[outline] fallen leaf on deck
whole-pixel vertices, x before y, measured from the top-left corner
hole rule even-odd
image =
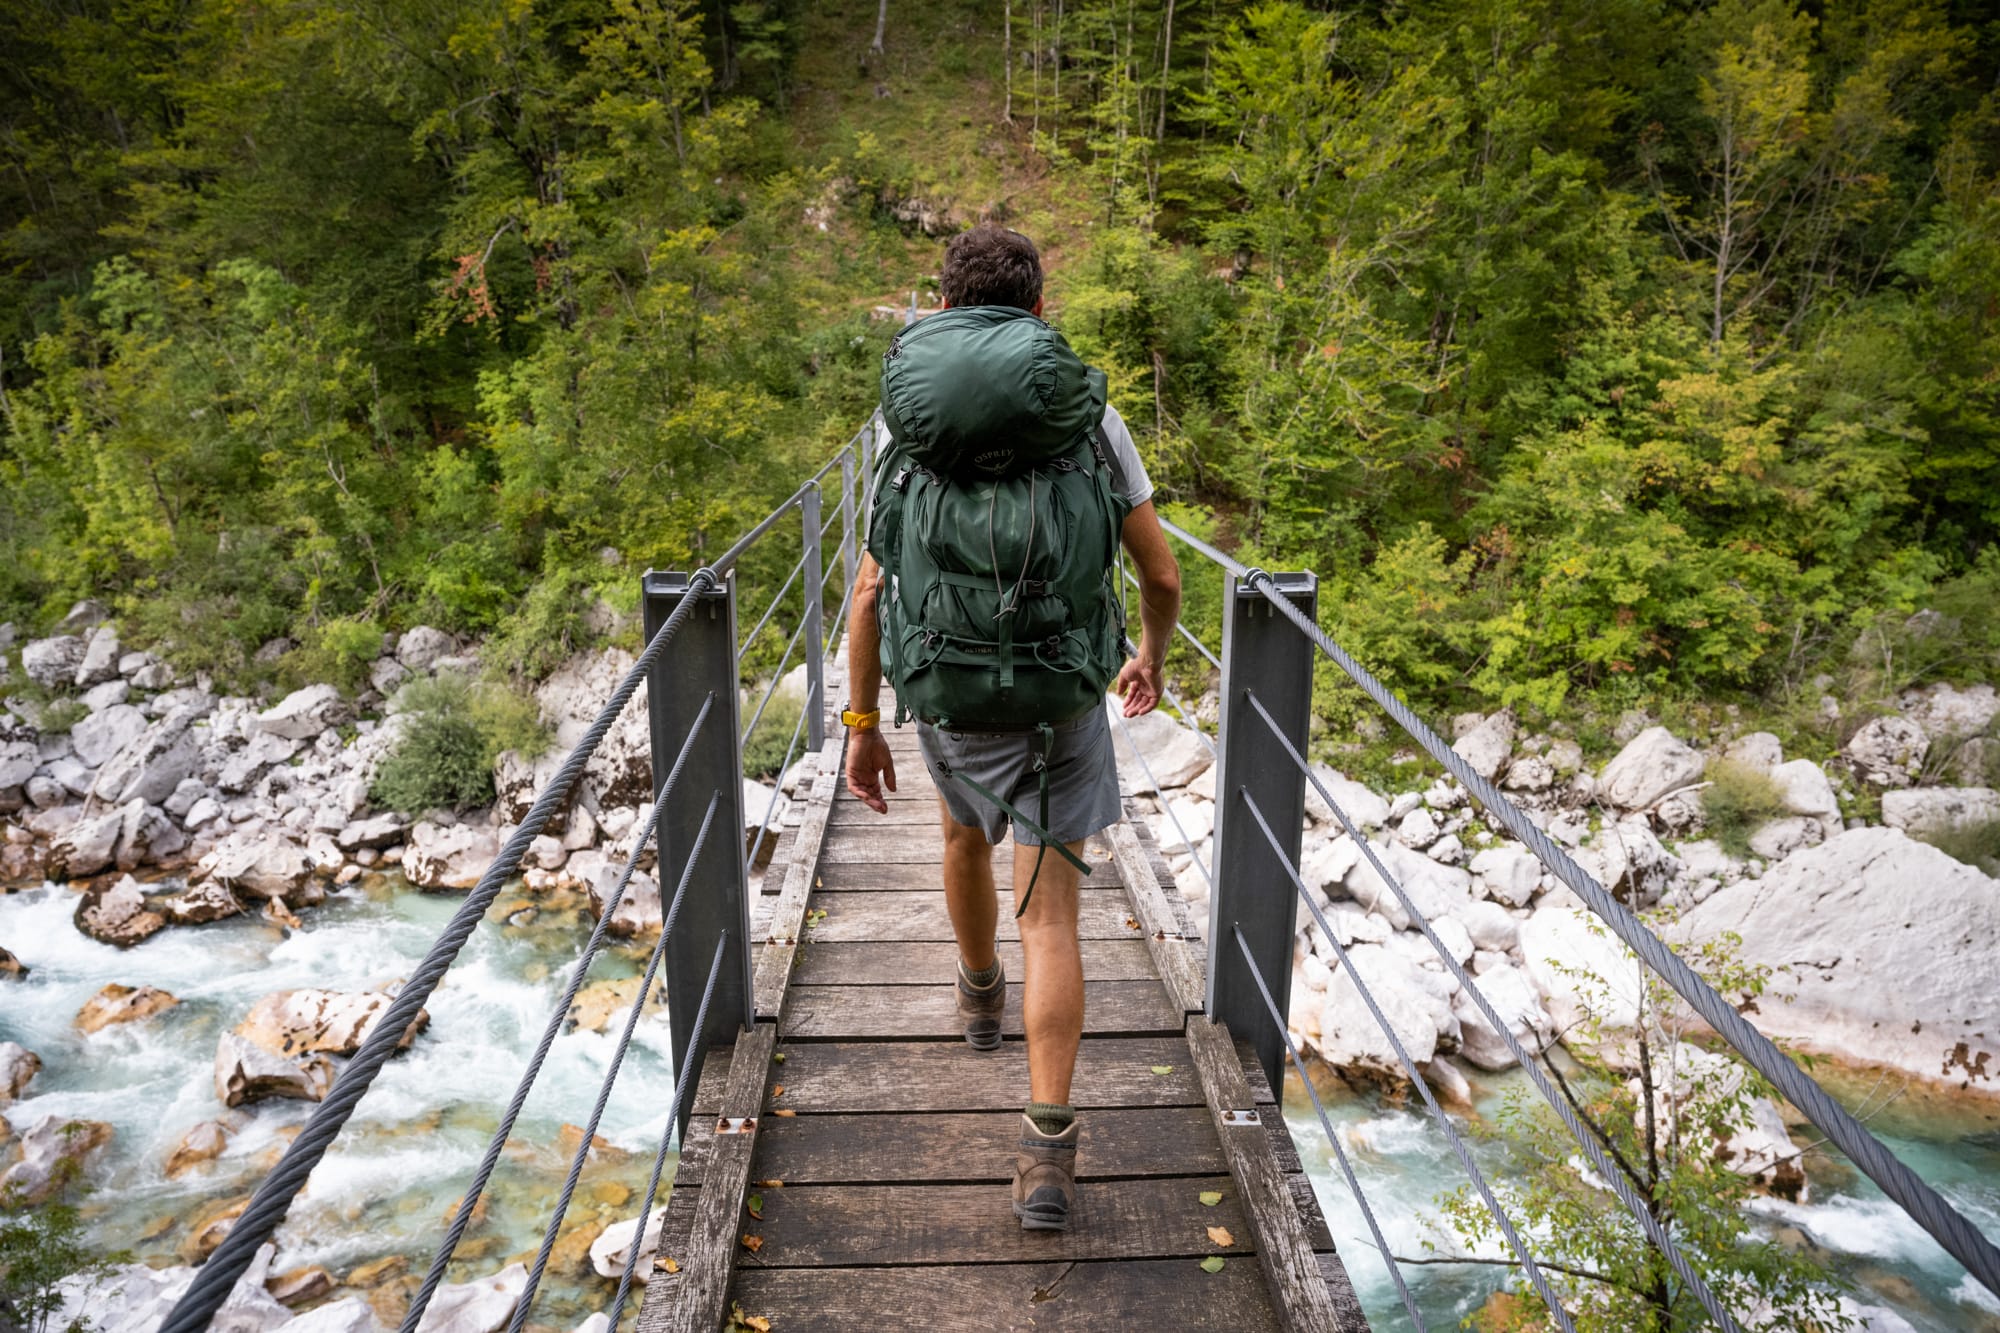
[[[761,1194],[752,1194],[748,1197],[746,1205],[749,1215],[756,1220],[763,1220],[763,1199]],[[1219,1228],[1210,1228],[1211,1237],[1214,1237]],[[1225,1240],[1218,1240],[1219,1244],[1227,1245],[1232,1242]]]
[[[1153,1065],[1150,1070],[1154,1075],[1163,1076],[1170,1075],[1173,1071],[1173,1066],[1169,1065]]]
[[[774,1110],[771,1114],[778,1117],[795,1117],[797,1113],[791,1109]]]
[[[1127,916],[1125,924],[1128,929],[1139,929],[1139,923],[1135,916]]]
[[[774,1062],[780,1064],[784,1063],[787,1054],[783,1052],[778,1052],[773,1055]]]
[[[1198,1196],[1199,1201],[1202,1205],[1212,1207],[1217,1206],[1223,1198],[1221,1191],[1203,1191]]]
[[[760,1188],[784,1188],[784,1182],[780,1179],[773,1178],[753,1181],[753,1185]]]
[[[761,1316],[743,1316],[740,1321],[743,1327],[754,1330],[758,1333],[769,1333],[771,1326],[769,1318]]]
[[[655,1259],[654,1268],[670,1274],[677,1274],[680,1270],[680,1266],[676,1260],[668,1256],[660,1256]]]
[[[1232,1247],[1235,1243],[1233,1236],[1227,1228],[1219,1226],[1209,1226],[1206,1230],[1210,1240],[1217,1245],[1225,1248]]]
[[[741,1236],[740,1241],[743,1247],[754,1253],[760,1251],[764,1242],[762,1236],[746,1233]]]
[[[773,1084],[771,1095],[775,1098],[782,1095],[785,1090],[785,1086],[781,1084]]]
[[[1215,1273],[1222,1271],[1225,1266],[1225,1259],[1219,1255],[1211,1255],[1201,1261],[1199,1266],[1204,1272]]]

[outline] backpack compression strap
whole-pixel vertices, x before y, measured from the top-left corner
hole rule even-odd
[[[1036,727],[1043,739],[1043,750],[1033,763],[1038,776],[1038,800],[1040,820],[1031,819],[1010,802],[974,779],[954,770],[946,769],[946,775],[959,782],[1003,811],[1020,826],[1029,829],[1039,840],[1035,867],[1014,918],[1017,920],[1024,914],[1032,895],[1045,854],[1052,847],[1086,876],[1091,868],[1063,844],[1054,840],[1047,829],[1049,796],[1048,761],[1054,745],[1054,732],[1048,724],[1042,723]]]

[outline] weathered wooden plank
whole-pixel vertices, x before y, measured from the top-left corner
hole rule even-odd
[[[1024,1231],[1011,1209],[1007,1184],[943,1185],[916,1184],[787,1187],[763,1192],[763,1222],[748,1229],[763,1238],[762,1248],[738,1261],[742,1268],[819,1267],[855,1264],[951,1264],[1249,1254],[1254,1244],[1234,1183],[1227,1175],[1101,1181],[1081,1186],[1071,1228],[1065,1232]],[[1206,1231],[1209,1226],[1227,1227],[1236,1243],[1219,1247]],[[1221,1192],[1223,1200],[1211,1208],[1197,1199],[1203,1191]],[[1325,1295],[1316,1266],[1312,1277]]]
[[[1325,1280],[1335,1312],[1334,1333],[1370,1333],[1371,1327],[1354,1291],[1343,1264],[1337,1254],[1321,1253],[1317,1257],[1320,1270]]]
[[[822,847],[822,864],[940,863],[945,852],[942,831],[902,829],[892,834],[862,826],[842,825],[829,831]],[[1085,859],[1093,862],[1107,860],[1111,854],[1110,844],[1101,833],[1085,839]],[[1015,846],[1010,839],[1006,845],[1011,849]]]
[[[1199,1012],[1204,1006],[1203,965],[1196,957],[1196,947],[1183,937],[1189,932],[1184,912],[1177,910],[1170,885],[1163,886],[1130,821],[1113,826],[1107,833],[1113,853],[1113,866],[1127,891],[1159,973],[1173,1002],[1185,1012]]]
[[[734,1051],[734,1046],[713,1048],[706,1053],[695,1089],[691,1121],[714,1116],[719,1112],[728,1082]]]
[[[792,985],[780,1029],[785,1040],[948,1039],[961,1037],[964,1025],[957,1012],[955,986],[908,987],[812,986]],[[1178,1035],[1184,1016],[1156,980],[1085,982],[1084,1032],[1102,1035]],[[1003,1036],[1022,1036],[1022,984],[1010,981],[1002,1022]]]
[[[764,1019],[778,1017],[802,929],[804,913],[815,882],[815,870],[826,831],[826,819],[835,798],[834,785],[844,742],[843,734],[830,735],[819,754],[819,775],[815,778],[801,828],[791,840],[790,854],[781,889],[760,944],[753,944],[755,1014]]]
[[[1334,1327],[1336,1317],[1330,1293],[1300,1222],[1296,1204],[1271,1154],[1268,1135],[1262,1124],[1230,1124],[1231,1113],[1256,1110],[1256,1103],[1227,1027],[1197,1015],[1187,1022],[1187,1040],[1234,1179],[1241,1192],[1246,1216],[1281,1324],[1288,1329],[1319,1330]]]
[[[821,861],[818,877],[820,889],[834,892],[940,890],[942,885],[941,857],[927,860],[869,863]],[[1086,888],[1123,888],[1114,864],[1108,860],[1085,857],[1086,863],[1092,865],[1092,872],[1082,881]],[[995,884],[1011,887],[1013,870],[1010,861],[1004,854],[994,859]]]
[[[991,1112],[878,1114],[815,1114],[786,1118],[767,1116],[760,1122],[753,1178],[783,1180],[787,1187],[805,1184],[1010,1182],[1020,1124],[1018,1110]],[[1169,1175],[1214,1175],[1226,1171],[1221,1147],[1205,1107],[1103,1108],[1082,1113],[1078,1165],[1080,1179]],[[713,1130],[713,1118],[692,1125],[679,1179],[700,1181],[698,1146]]]
[[[876,1333],[887,1326],[919,1327],[939,1333],[1024,1333],[1028,1330],[1152,1328],[1180,1333],[1254,1332],[1277,1327],[1259,1270],[1252,1262],[1229,1262],[1216,1274],[1202,1273],[1194,1259],[1102,1263],[989,1264],[955,1267],[740,1270],[732,1296],[748,1314],[771,1316],[774,1329],[811,1328],[822,1333]]]
[[[792,973],[793,985],[949,986],[955,981],[958,957],[955,946],[947,942],[831,942],[815,940],[802,950]],[[1085,982],[1143,980],[1157,977],[1149,948],[1139,939],[1085,940],[1080,942]],[[996,952],[1010,978],[1024,978],[1024,959],[1018,941],[1000,941]]]
[[[902,829],[939,827],[940,816],[934,796],[924,800],[917,800],[914,794],[887,802],[889,808],[886,813],[877,813],[846,794],[843,783],[841,793],[834,803],[829,820],[830,827],[841,830],[879,830],[891,827]]]
[[[814,918],[807,928],[807,943],[871,941],[950,941],[954,938],[941,889],[934,887],[927,891],[861,892],[817,895],[810,908],[827,912],[824,918]],[[1139,939],[1140,929],[1122,889],[1083,889],[1079,896],[1079,935],[1085,939]],[[1006,896],[998,916],[998,938],[1017,941],[1019,937],[1011,908],[1011,895]]]
[[[801,1112],[1014,1110],[1026,1103],[1028,1084],[1025,1045],[1010,1041],[994,1052],[976,1052],[961,1040],[950,1042],[804,1043],[786,1046],[783,1107]],[[1184,1040],[1176,1038],[1085,1038],[1081,1045],[1070,1101],[1078,1107],[1196,1105],[1204,1099]],[[1153,1074],[1155,1066],[1170,1070],[1165,1074]]]
[[[751,1132],[713,1137],[706,1146],[703,1184],[694,1192],[693,1213],[678,1274],[658,1273],[649,1287],[637,1326],[641,1333],[711,1333],[721,1325],[735,1255],[755,1140],[754,1126],[776,1037],[774,1024],[762,1023],[738,1038],[722,1100],[721,1115],[749,1119]]]

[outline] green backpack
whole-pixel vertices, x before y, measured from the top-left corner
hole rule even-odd
[[[1059,333],[1028,312],[1000,305],[946,309],[902,331],[883,358],[881,408],[893,441],[879,465],[867,546],[886,575],[877,605],[885,669],[896,693],[898,723],[912,715],[948,730],[986,732],[1036,731],[1100,707],[1123,659],[1124,620],[1115,562],[1129,505],[1121,493],[1101,426],[1105,403],[1105,376],[1082,363]]]

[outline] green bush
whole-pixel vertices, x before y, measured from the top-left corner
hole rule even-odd
[[[441,806],[464,810],[493,800],[492,764],[501,750],[514,749],[531,758],[545,750],[549,737],[532,702],[495,685],[476,685],[462,676],[447,675],[411,683],[398,692],[397,707],[412,717],[401,739],[381,765],[370,795],[377,804],[409,813]]]
[[[343,617],[326,620],[304,631],[304,644],[286,654],[280,663],[280,678],[289,689],[320,682],[333,684],[349,696],[356,693],[367,683],[371,666],[381,654],[383,632],[380,623],[361,617]]]
[[[780,776],[787,760],[787,749],[803,711],[803,699],[782,689],[773,695],[743,748],[743,775],[753,779],[774,779]],[[752,691],[752,698],[761,698],[763,686]]]
[[[1768,772],[1729,760],[1721,760],[1708,769],[1709,784],[1701,794],[1707,832],[1731,855],[1741,857],[1750,854],[1749,839],[1757,828],[1787,812],[1782,793]]]
[[[69,1204],[53,1203],[23,1212],[0,1214],[0,1326],[42,1333],[86,1333],[95,1326],[86,1315],[58,1325],[53,1317],[63,1304],[59,1284],[75,1275],[101,1275],[109,1263],[127,1261],[129,1254],[98,1257],[82,1242],[82,1223],[77,1209]]]
[[[41,732],[49,734],[65,733],[90,714],[90,708],[80,700],[72,698],[58,698],[49,702],[43,707],[37,725]]]
[[[1919,840],[1926,842],[1952,857],[1989,875],[2000,877],[2000,818],[1919,834]]]
[[[593,596],[589,586],[570,569],[556,568],[532,585],[516,610],[502,621],[498,631],[487,640],[482,656],[484,662],[526,681],[541,681],[584,645],[588,637],[583,615]]]

